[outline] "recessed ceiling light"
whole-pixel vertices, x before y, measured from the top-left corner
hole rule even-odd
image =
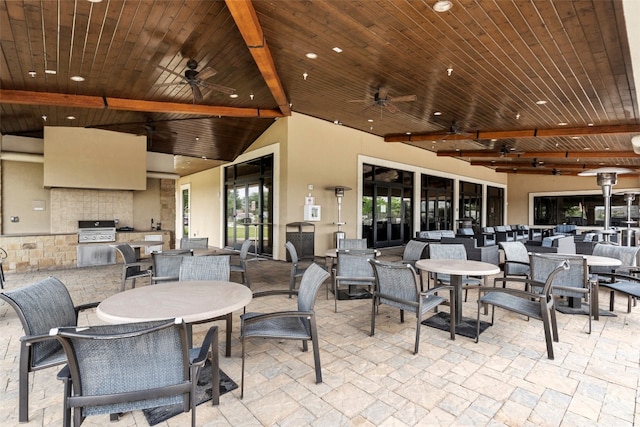
[[[571,139],[576,140],[581,139],[581,137],[579,136],[572,136]]]
[[[433,10],[439,13],[442,13],[448,11],[452,8],[453,4],[450,0],[437,0],[433,5]]]
[[[536,101],[536,104],[539,105],[543,105],[547,103],[547,101],[545,100],[540,100]]]
[[[435,116],[441,116],[442,114],[442,112],[438,111],[437,111],[432,114]]]
[[[56,75],[58,71],[50,69],[46,69],[45,72],[45,74]]]
[[[99,3],[103,1],[104,0],[88,0],[89,2],[94,3]]]
[[[234,98],[238,98],[239,95],[236,93],[231,94],[230,95],[229,94],[230,98],[236,99]]]
[[[592,123],[588,123],[588,127],[589,126],[591,127],[595,125]]]
[[[332,48],[333,51],[337,53],[342,53],[343,50],[342,49],[338,47],[336,47]]]
[[[589,150],[592,148],[588,147],[583,147],[584,150]]]
[[[406,132],[407,135],[411,135],[411,132]]]
[[[305,56],[309,59],[315,59],[319,56],[317,54],[312,52],[307,52]]]
[[[489,141],[493,142],[497,142],[497,139],[495,138],[493,138]]]
[[[71,120],[75,120],[76,118],[76,117],[72,115],[68,115],[67,117],[66,115],[66,119]]]
[[[69,78],[73,81],[80,82],[85,81],[85,78],[81,76],[73,76]]]
[[[374,122],[373,121],[373,119],[368,119],[367,121],[370,123]]]
[[[565,126],[569,123],[565,122],[560,122],[559,121],[558,126]]]

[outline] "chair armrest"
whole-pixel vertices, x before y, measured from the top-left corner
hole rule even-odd
[[[257,292],[253,293],[253,298],[257,298],[266,296],[283,295],[298,295],[298,290],[291,290],[293,291],[285,290],[271,290],[269,291],[265,291]]]
[[[421,295],[426,296],[437,293],[438,291],[449,290],[455,290],[455,287],[451,285],[439,285],[441,286],[436,286],[426,291],[420,292]]]
[[[494,287],[485,286],[481,286],[476,288],[480,293],[485,292],[496,292],[505,293],[517,296],[522,298],[536,300],[540,300],[542,295],[517,289],[510,288]],[[540,282],[528,281],[530,283],[540,284]],[[510,282],[515,280],[509,280]]]
[[[97,307],[98,306],[100,302],[90,302],[92,303],[81,304],[74,307],[76,314],[76,315],[81,311]]]
[[[316,315],[313,311],[279,311],[281,312],[265,313],[261,313],[247,318],[243,318],[244,325],[266,320],[280,318],[310,318]]]
[[[553,294],[553,289],[562,290],[570,292],[573,292],[585,294],[589,294],[591,291],[590,287],[583,287],[583,288],[567,286],[553,285],[552,288],[552,296]]]
[[[50,339],[56,339],[55,336],[51,336],[50,333],[46,333],[48,334],[32,335],[24,336],[20,337],[20,341],[28,346],[32,344],[37,342],[46,341]]]
[[[512,260],[508,261],[505,261],[505,264],[514,264],[521,265],[529,267],[530,266],[529,262],[525,262],[519,261]]]
[[[341,276],[335,276],[335,280],[338,281],[343,280],[356,281],[365,283],[369,282],[374,283],[375,281],[375,277],[361,277]]]

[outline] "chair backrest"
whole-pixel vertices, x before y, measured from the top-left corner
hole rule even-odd
[[[362,281],[349,281],[349,278],[369,279],[374,280],[374,276],[373,269],[367,260],[375,258],[375,250],[371,249],[343,249],[338,251],[336,267],[336,276],[340,279],[340,283],[345,284],[362,284]]]
[[[321,284],[329,277],[329,273],[317,264],[313,263],[306,270],[302,277],[298,293],[298,311],[309,311],[313,310],[318,290]]]
[[[185,411],[189,408],[190,375],[186,328],[185,324],[174,321],[163,321],[96,326],[88,328],[59,328],[51,331],[51,335],[55,335],[67,354],[68,364],[75,393],[84,396],[87,401],[83,405],[82,416],[124,412],[173,404],[182,404]],[[156,397],[149,394],[149,389],[164,389],[165,393],[159,392]],[[99,405],[90,398],[101,396],[105,404]],[[117,394],[130,393],[125,401]],[[173,386],[179,389],[170,392],[166,389]]]
[[[338,242],[338,249],[366,249],[367,247],[367,240],[366,238],[364,239],[340,239]]]
[[[137,263],[137,259],[135,251],[131,245],[126,243],[122,244],[119,244],[114,247],[119,252],[122,257],[125,264]]]
[[[253,243],[253,241],[249,239],[246,239],[243,243],[241,247],[239,255],[240,259],[244,262],[247,258],[250,248]]]
[[[523,243],[519,241],[513,242],[499,242],[499,246],[504,250],[505,258],[506,261],[514,261],[526,263],[529,263],[529,252],[526,247]]]
[[[288,241],[285,243],[285,247],[289,254],[292,264],[296,264],[300,261],[299,260],[296,249],[292,242]]]
[[[208,237],[198,238],[193,238],[183,237],[180,241],[180,249],[193,249],[208,248]]]
[[[638,266],[638,259],[640,248],[640,246],[632,247],[634,246],[623,246],[607,243],[597,243],[593,249],[593,255],[619,259],[622,264],[618,267],[594,267],[591,269],[593,273],[612,272],[611,271],[625,268]]]
[[[191,257],[193,253],[189,250],[185,250],[182,254],[177,252],[173,253],[168,253],[167,251],[159,252],[152,252],[152,263],[153,267],[152,271],[154,279],[163,278],[167,280],[178,280],[183,256],[184,257]]]
[[[457,234],[459,235],[470,236],[474,236],[474,230],[471,228],[459,228]]]
[[[376,292],[380,298],[380,302],[395,307],[412,312],[416,312],[420,296],[419,280],[415,270],[411,266],[398,263],[383,262],[375,260],[370,260],[376,279]],[[384,297],[391,297],[394,299],[389,299]]]
[[[408,262],[413,263],[418,260],[421,259],[428,245],[428,242],[417,241],[415,240],[409,240],[406,245],[403,254],[403,262]]]
[[[45,279],[23,287],[0,293],[0,298],[6,301],[13,307],[21,321],[26,336],[39,335],[46,335],[51,328],[62,326],[76,326],[77,318],[73,302],[67,288],[60,280],[52,276]],[[31,343],[32,355],[31,365],[36,366],[44,359],[60,349],[60,344],[54,339]]]
[[[562,255],[550,253],[545,254],[531,254],[530,259],[530,275],[531,279],[536,281],[545,282],[552,271],[554,271],[563,260],[566,261],[569,268],[557,273],[551,284],[568,287],[584,288],[588,286],[589,269],[585,257],[578,255]],[[553,295],[560,296],[584,298],[584,293],[580,293],[561,290],[552,290]],[[534,289],[536,292],[540,289]]]
[[[179,274],[179,281],[196,280],[210,280],[229,281],[230,275],[230,255],[221,255],[219,256],[184,257],[182,257]]]
[[[558,278],[558,275],[565,273],[571,270],[571,268],[568,260],[561,257],[557,257],[552,254],[544,254],[534,253],[530,255],[530,266],[537,266],[538,275],[535,279],[532,274],[531,280],[539,281],[540,286],[532,285],[533,291],[544,295],[547,302],[550,302],[552,293],[555,295],[553,289],[553,285]]]
[[[429,244],[429,257],[432,259],[452,259],[467,260],[467,253],[464,244]]]

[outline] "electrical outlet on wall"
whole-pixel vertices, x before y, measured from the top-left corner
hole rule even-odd
[[[10,219],[10,221],[15,223],[19,222],[19,217],[17,216],[11,216]]]

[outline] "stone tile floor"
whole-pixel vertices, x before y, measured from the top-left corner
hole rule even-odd
[[[219,407],[204,404],[197,407],[198,426],[236,425],[249,426],[403,426],[408,425],[611,426],[640,425],[640,306],[626,314],[626,301],[619,297],[616,309],[617,317],[602,317],[589,336],[586,316],[558,314],[560,341],[554,346],[557,359],[548,361],[541,323],[497,310],[496,324],[483,333],[479,343],[464,337],[448,340],[448,333],[427,327],[422,328],[420,354],[413,355],[414,323],[409,319],[400,325],[397,311],[381,306],[375,337],[369,337],[371,300],[338,301],[339,313],[334,313],[332,299],[327,300],[322,289],[316,302],[324,383],[315,385],[312,352],[303,353],[299,341],[251,341],[247,345],[245,396],[241,401],[238,390],[222,395]],[[119,291],[120,266],[101,267],[7,275],[6,289],[13,289],[53,274],[66,283],[76,304],[103,299]],[[18,353],[22,328],[12,308],[0,301],[0,426],[17,425]],[[57,367],[31,373],[30,418],[28,425],[53,426],[61,424],[62,384],[55,379]],[[289,263],[266,260],[249,264],[253,291],[288,287]],[[221,368],[239,383],[241,364],[237,314],[234,322],[232,358],[220,357]],[[255,300],[247,307],[254,312],[283,309],[296,303],[288,298],[273,297]],[[146,420],[140,411],[123,415],[117,426],[147,426]],[[180,426],[190,424],[190,414],[180,414],[159,426]],[[471,290],[463,311],[466,316],[475,317],[475,295]],[[81,316],[79,324],[92,325],[102,323],[92,310]],[[108,417],[89,417],[83,425],[107,425]],[[195,325],[194,343],[199,341],[207,325]],[[396,259],[397,251],[383,251],[382,259]],[[608,294],[601,292],[602,307],[608,305]],[[219,345],[223,354],[224,339]]]

